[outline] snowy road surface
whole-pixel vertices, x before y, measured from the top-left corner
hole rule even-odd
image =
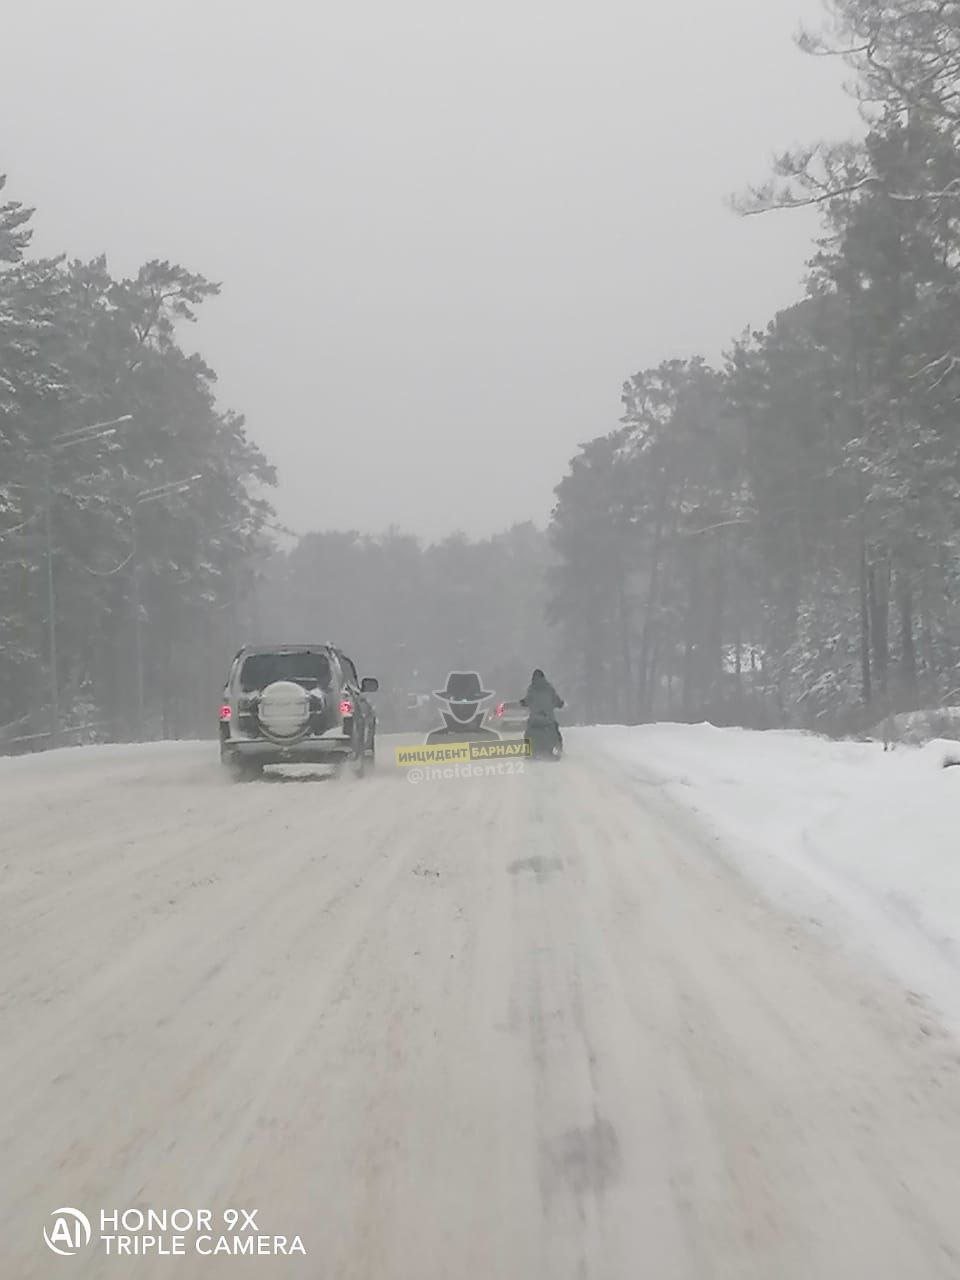
[[[860,971],[802,924],[770,908],[656,784],[591,753],[591,731],[570,734],[568,759],[511,776],[412,784],[386,766],[370,780],[222,782],[211,743],[96,749],[0,763],[0,1274],[6,1278],[255,1276],[342,1280],[577,1280],[582,1279],[930,1280],[960,1274],[960,1050],[917,1000],[879,972]],[[255,1208],[260,1232],[302,1237],[307,1256],[110,1258],[96,1242],[68,1261],[49,1253],[40,1233],[56,1207],[76,1206],[95,1220],[101,1208]]]

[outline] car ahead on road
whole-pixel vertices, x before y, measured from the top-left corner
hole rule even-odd
[[[517,736],[530,741],[532,757],[539,758],[559,759],[563,749],[562,737],[557,726],[545,726],[541,723],[537,729],[531,730],[528,721],[529,711],[520,700],[497,703],[488,722],[490,726],[496,730],[504,737]]]
[[[412,692],[407,694],[404,716],[403,729],[407,731],[417,731],[425,734],[438,727],[441,721],[436,701],[430,693],[420,693]]]
[[[375,758],[376,714],[366,695],[377,691],[379,682],[371,677],[360,679],[353,661],[331,644],[244,647],[236,654],[225,685],[219,713],[220,759],[238,781],[259,777],[265,765],[315,763],[338,766],[348,762],[359,776]]]
[[[519,701],[502,701],[497,703],[487,721],[488,726],[505,735],[514,734],[523,736],[526,726],[528,711]]]

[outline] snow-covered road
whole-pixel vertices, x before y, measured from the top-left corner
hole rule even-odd
[[[594,754],[591,731],[570,732],[568,758],[512,776],[411,783],[386,765],[370,780],[279,780],[234,787],[222,780],[212,743],[92,749],[0,763],[0,1275],[8,1278],[248,1275],[338,1280],[628,1280],[905,1280],[960,1276],[960,1049],[917,1000],[880,972],[863,971],[788,915],[778,915],[641,767]],[[255,1207],[261,1232],[302,1237],[307,1257],[109,1258],[94,1244],[69,1261],[52,1256],[40,1234],[58,1206],[76,1206],[94,1218],[102,1208]]]

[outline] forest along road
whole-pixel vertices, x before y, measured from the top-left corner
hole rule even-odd
[[[960,1049],[887,978],[858,971],[800,924],[770,909],[654,785],[591,760],[591,731],[570,731],[568,758],[514,775],[412,783],[384,762],[373,778],[230,784],[221,778],[213,743],[89,749],[0,762],[0,1275],[10,1278],[252,1275],[366,1280],[703,1279],[960,1277]],[[100,1209],[254,1209],[260,1234],[301,1238],[307,1256],[200,1256],[188,1231],[184,1257],[109,1257],[98,1239]],[[41,1235],[59,1206],[80,1208],[93,1222],[95,1239],[68,1262],[51,1254]]]

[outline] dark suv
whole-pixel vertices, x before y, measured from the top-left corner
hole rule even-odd
[[[339,765],[347,761],[360,776],[375,757],[376,715],[365,694],[377,691],[378,681],[370,676],[361,680],[351,659],[331,644],[244,647],[234,658],[224,690],[219,713],[220,759],[238,781],[258,777],[266,764],[313,763]]]

